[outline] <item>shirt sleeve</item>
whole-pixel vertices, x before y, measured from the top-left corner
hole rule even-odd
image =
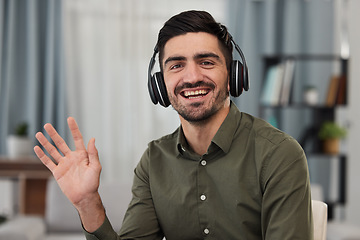
[[[160,227],[155,210],[153,202],[149,179],[149,148],[143,155],[139,163],[134,171],[134,179],[133,183],[132,192],[133,196],[126,213],[124,219],[120,232],[121,239],[159,239],[159,240],[163,238],[163,234]]]
[[[313,223],[312,216],[311,193],[308,169],[306,157],[300,145],[293,138],[288,138],[275,147],[269,155],[262,172],[263,199],[262,206],[262,225],[263,239],[281,239],[285,240],[290,239],[302,239],[304,240],[313,239]]]
[[[117,235],[117,233],[113,230],[112,226],[107,217],[106,216],[104,223],[94,232],[90,233],[88,232],[84,229],[83,231],[87,240],[117,240],[121,238]]]
[[[110,240],[131,239],[154,240],[159,240],[163,239],[163,234],[159,226],[152,199],[149,181],[148,168],[149,161],[148,151],[146,151],[135,169],[134,182],[133,181],[132,192],[133,196],[128,208],[119,234],[114,231],[107,217],[102,225],[95,232],[91,233],[83,230],[87,240]]]

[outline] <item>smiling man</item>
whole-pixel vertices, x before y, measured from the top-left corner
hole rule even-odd
[[[165,83],[168,91],[170,101],[173,107],[183,119],[191,123],[198,122],[202,122],[208,119],[220,110],[224,111],[224,116],[227,116],[230,101],[228,91],[228,72],[224,55],[219,48],[219,43],[217,37],[208,33],[200,32],[196,33],[188,33],[174,37],[167,42],[164,49],[164,63],[163,71]]]
[[[238,239],[249,240],[272,239],[299,239],[308,240],[313,238],[313,230],[309,176],[305,154],[297,142],[291,137],[261,120],[242,112],[231,102],[229,93],[236,92],[233,86],[246,86],[244,79],[247,75],[245,58],[242,65],[232,59],[233,41],[225,26],[217,23],[208,12],[198,11],[187,11],[179,14],[168,20],[160,31],[154,54],[149,69],[149,92],[154,103],[159,102],[164,106],[171,105],[179,114],[181,125],[176,131],[155,141],[150,142],[135,170],[134,180],[132,189],[133,197],[130,203],[119,235],[113,230],[105,212],[98,190],[101,167],[94,140],[91,139],[86,150],[78,127],[73,118],[68,119],[69,126],[74,138],[76,150],[72,152],[50,124],[44,126],[63,156],[48,141],[41,132],[35,136],[53,158],[55,163],[50,160],[39,147],[35,147],[36,154],[52,172],[60,187],[78,211],[88,240],[135,239],[185,239]],[[157,52],[162,72],[155,74],[155,78],[150,74]]]
[[[178,112],[183,129],[186,133],[187,139],[192,149],[200,155],[205,154],[210,143],[217,130],[229,112],[230,106],[229,88],[228,79],[229,75],[224,54],[221,50],[219,41],[217,37],[211,34],[203,32],[192,32],[174,37],[169,40],[164,47],[164,54],[163,73],[169,99],[173,108]]]

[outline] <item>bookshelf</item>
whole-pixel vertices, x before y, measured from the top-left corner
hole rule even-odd
[[[264,68],[261,95],[261,101],[259,109],[260,117],[266,120],[276,127],[288,133],[297,139],[304,149],[308,159],[310,175],[310,180],[316,179],[318,175],[326,175],[330,178],[330,174],[334,174],[334,167],[325,166],[335,162],[336,178],[335,186],[328,186],[326,181],[315,182],[322,185],[325,191],[324,198],[329,207],[329,219],[336,217],[334,209],[338,206],[344,206],[346,203],[346,177],[347,159],[346,152],[342,152],[336,155],[327,155],[322,152],[322,142],[318,139],[317,134],[322,123],[326,121],[336,121],[336,113],[338,108],[346,108],[347,102],[347,83],[348,59],[344,59],[337,55],[317,54],[292,54],[288,55],[271,55],[263,56],[263,64]],[[310,102],[305,101],[304,92],[309,86],[316,91],[317,96]],[[336,193],[334,198],[334,193],[328,193],[334,189]],[[278,75],[273,73],[277,67]],[[317,166],[318,169],[312,169],[312,166]],[[319,168],[323,173],[318,174]]]

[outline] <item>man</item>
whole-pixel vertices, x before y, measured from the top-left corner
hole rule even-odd
[[[60,187],[79,212],[87,239],[163,239],[213,239],[313,239],[309,177],[306,159],[303,151],[294,139],[261,120],[239,111],[235,105],[230,101],[232,61],[232,40],[225,26],[218,24],[208,13],[200,11],[187,11],[179,14],[168,20],[160,31],[154,57],[159,50],[161,73],[159,80],[160,89],[162,80],[167,91],[154,94],[153,83],[149,83],[149,89],[152,97],[165,99],[162,105],[166,106],[167,100],[179,114],[181,125],[175,132],[150,143],[135,170],[132,192],[133,197],[129,206],[119,236],[112,228],[108,220],[98,192],[99,180],[101,168],[94,139],[90,140],[86,150],[79,129],[73,117],[67,120],[74,139],[76,150],[72,152],[53,127],[48,123],[44,127],[64,157],[48,141],[41,132],[35,135],[57,164],[53,163],[38,146],[34,148],[37,155],[52,172]],[[152,62],[149,68],[149,73],[153,66]],[[244,76],[248,73],[240,71]]]

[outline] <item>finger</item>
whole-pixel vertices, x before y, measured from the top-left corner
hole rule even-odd
[[[46,167],[53,173],[56,167],[56,164],[48,157],[46,155],[43,151],[39,146],[35,146],[34,149],[34,151],[37,156]]]
[[[90,140],[88,144],[88,148],[89,160],[90,164],[99,164],[99,160],[98,151],[95,146],[95,138],[94,138],[90,139]]]
[[[41,132],[38,132],[35,136],[40,143],[46,150],[54,159],[57,163],[58,162],[60,161],[62,157],[60,153],[58,151],[47,139]]]
[[[72,134],[74,141],[75,146],[77,150],[86,150],[85,147],[82,135],[76,122],[74,118],[70,117],[69,117],[67,121],[68,121],[68,125]]]
[[[52,139],[54,143],[63,154],[65,155],[71,151],[70,149],[65,142],[60,136],[55,129],[51,124],[48,123],[44,125],[44,128],[49,135],[51,139]]]

